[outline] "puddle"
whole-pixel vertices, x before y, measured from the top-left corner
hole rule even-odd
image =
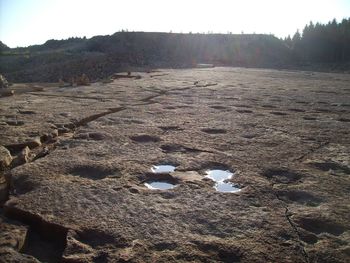
[[[240,191],[240,189],[234,186],[231,183],[219,182],[215,185],[215,189],[220,192],[236,192]]]
[[[232,178],[233,174],[233,173],[227,170],[220,170],[217,169],[213,170],[209,170],[205,172],[207,173],[206,177],[216,182],[215,186],[214,187],[217,191],[222,192],[237,192],[241,190],[230,183],[226,182],[225,181]]]
[[[169,173],[174,172],[175,168],[175,166],[171,165],[154,165],[151,169],[152,172],[155,173]]]
[[[172,189],[177,186],[174,184],[169,183],[165,182],[158,181],[154,181],[154,182],[145,183],[144,185],[149,189],[154,190],[165,190]]]
[[[218,182],[222,181],[221,182],[228,179],[231,179],[233,175],[234,174],[227,170],[210,170],[206,172],[207,174],[207,176],[205,177],[212,179],[214,181]]]
[[[146,181],[144,184],[148,189],[155,190],[167,190],[175,188],[178,185],[175,183],[173,178],[168,178],[171,177],[168,173],[174,172],[176,168],[174,165],[167,164],[163,164],[161,165],[154,165],[150,168],[153,174],[149,176],[153,179],[149,179],[147,183]],[[154,175],[154,174],[158,174],[159,175]]]

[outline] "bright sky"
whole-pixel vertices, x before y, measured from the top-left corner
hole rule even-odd
[[[121,0],[0,0],[0,40],[11,47],[24,46],[43,43],[49,39],[65,39],[72,36],[77,37],[112,34],[123,29],[131,31],[187,32],[242,33],[271,33],[279,37],[283,37],[294,34],[297,29],[302,30],[309,21],[325,23],[335,18],[339,21],[344,18],[350,17],[350,0]]]

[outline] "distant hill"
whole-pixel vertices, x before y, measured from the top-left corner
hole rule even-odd
[[[223,66],[266,67],[279,68],[294,63],[293,53],[286,43],[271,35],[263,35],[257,34],[245,35],[223,34],[186,34],[131,32],[119,32],[112,35],[102,36],[96,36],[89,39],[83,38],[72,38],[65,40],[49,40],[42,45],[36,45],[23,48],[6,49],[6,45],[1,49],[0,62],[0,72],[6,76],[8,80],[15,82],[37,82],[42,81],[57,82],[59,78],[69,79],[71,77],[85,73],[92,79],[100,79],[119,71],[124,71],[134,67],[154,68],[161,67],[176,68],[191,67],[199,63],[208,63]]]

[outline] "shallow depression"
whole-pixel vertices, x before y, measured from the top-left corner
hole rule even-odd
[[[217,191],[222,192],[229,192],[231,193],[240,191],[240,189],[234,186],[230,183],[222,182],[218,182],[217,184],[216,182],[215,188]]]
[[[167,165],[156,165],[152,166],[151,171],[154,173],[167,173],[174,172],[176,167],[175,166],[166,164]]]
[[[232,193],[233,192],[237,192],[241,190],[230,183],[224,181],[230,179],[231,179],[233,175],[233,173],[227,170],[222,170],[216,169],[214,170],[210,170],[206,171],[206,177],[216,182],[215,186],[213,187],[217,190],[215,191],[224,192],[228,192]]]
[[[153,182],[145,183],[144,185],[148,188],[152,190],[165,190],[172,189],[177,186],[174,184],[169,183],[165,182],[155,181]]]
[[[227,170],[222,170],[217,169],[213,170],[210,170],[206,171],[207,176],[206,177],[211,179],[217,182],[223,181],[229,179],[231,179],[233,175],[233,173]]]

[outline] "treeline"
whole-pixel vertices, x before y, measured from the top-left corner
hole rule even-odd
[[[339,24],[335,19],[327,24],[311,23],[305,27],[302,33],[296,32],[292,38],[279,39],[271,35],[247,34],[190,34],[143,32],[118,32],[112,35],[102,36],[96,36],[89,39],[83,38],[71,38],[64,40],[48,40],[45,44],[11,49],[0,41],[0,72],[11,82],[54,82],[60,79],[66,79],[87,74],[91,80],[98,80],[119,71],[127,71],[139,68],[179,68],[194,67],[198,64],[212,64],[216,66],[228,66],[274,68],[332,71],[350,71],[350,18],[342,20]]]
[[[283,40],[293,51],[298,59],[305,62],[318,63],[341,63],[350,61],[350,18],[344,19],[338,23],[335,19],[332,21],[325,24],[318,23],[314,24],[312,22],[304,27],[302,34],[298,31],[297,31],[292,38],[289,36]]]

